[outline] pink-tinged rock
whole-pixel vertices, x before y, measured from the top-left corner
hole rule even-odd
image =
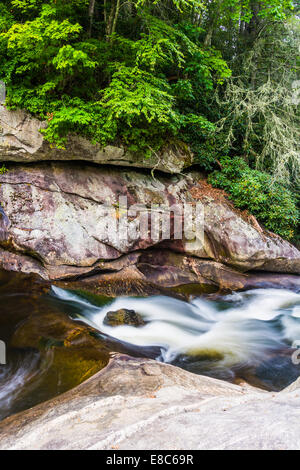
[[[3,215],[0,224],[3,236],[0,242],[2,248],[1,267],[18,271],[39,273],[43,277],[51,280],[80,278],[94,275],[106,279],[113,276],[126,279],[148,280],[162,286],[170,287],[185,284],[197,283],[210,288],[244,288],[249,285],[252,271],[300,274],[300,252],[292,245],[278,236],[257,228],[226,200],[203,193],[200,198],[194,199],[192,189],[203,184],[203,177],[199,173],[171,176],[157,176],[154,180],[149,173],[77,163],[55,162],[26,165],[12,165],[7,173],[0,176],[0,196],[2,203]],[[137,216],[130,218],[128,239],[120,239],[117,232],[111,228],[112,217],[117,225],[122,209],[118,205],[120,196],[127,197],[128,205],[141,204],[151,211],[151,205],[195,203],[201,204],[204,210],[204,242],[192,245],[185,240],[152,240],[150,234],[143,240],[136,230]],[[262,282],[263,277],[258,272],[254,277]],[[293,276],[292,282],[297,284]],[[113,208],[113,213],[107,210]]]

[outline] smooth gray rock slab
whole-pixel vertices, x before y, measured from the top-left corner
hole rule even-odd
[[[117,355],[106,368],[75,389],[55,399],[7,419],[0,423],[0,449],[157,449],[179,450],[190,449],[300,449],[300,390],[275,393],[264,392],[246,385],[242,387],[206,377],[195,375],[172,366],[149,360],[140,360]]]

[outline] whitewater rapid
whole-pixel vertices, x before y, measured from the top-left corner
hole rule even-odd
[[[289,290],[261,289],[228,295],[217,301],[195,298],[189,302],[163,296],[144,298],[121,297],[100,308],[93,305],[81,297],[53,286],[54,296],[80,306],[81,313],[78,317],[108,335],[135,345],[144,346],[156,345],[161,347],[161,355],[158,359],[168,362],[172,362],[181,355],[218,358],[218,365],[225,367],[243,363],[259,364],[264,354],[292,347],[298,340],[300,346],[300,294]],[[103,321],[108,311],[115,311],[124,308],[138,312],[146,322],[145,326],[137,328],[125,325],[114,327],[107,326]]]

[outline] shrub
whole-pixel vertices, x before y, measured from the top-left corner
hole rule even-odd
[[[237,207],[248,210],[269,230],[289,240],[293,239],[296,227],[299,222],[299,213],[294,196],[291,191],[285,188],[282,184],[275,182],[271,176],[261,171],[250,169],[246,163],[242,158],[234,158],[224,157],[220,159],[222,171],[215,171],[209,175],[208,181],[215,187],[221,188],[228,192],[232,200]]]

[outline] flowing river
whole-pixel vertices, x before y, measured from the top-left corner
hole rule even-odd
[[[0,419],[53,397],[75,386],[106,365],[111,352],[116,351],[142,357],[150,357],[179,366],[194,373],[207,375],[235,383],[244,382],[268,390],[280,390],[295,380],[300,374],[300,369],[296,347],[298,341],[300,347],[300,293],[282,289],[261,289],[228,295],[215,299],[194,297],[189,302],[165,296],[141,298],[123,297],[101,301],[88,300],[80,294],[52,286],[50,293],[41,296],[30,295],[20,288],[13,291],[1,289],[0,337],[7,345],[7,363],[0,366]],[[125,308],[139,313],[145,322],[145,326],[137,327],[124,325],[113,327],[104,324],[106,313]]]

